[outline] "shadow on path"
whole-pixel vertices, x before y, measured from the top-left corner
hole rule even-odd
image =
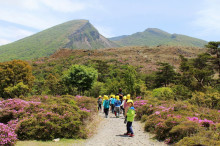
[[[125,137],[129,138],[129,136],[125,135],[117,135],[115,136]]]

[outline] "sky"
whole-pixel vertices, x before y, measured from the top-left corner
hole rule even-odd
[[[0,0],[0,45],[4,45],[34,34],[51,27],[71,20],[84,19],[89,20],[91,24],[95,26],[99,32],[107,38],[124,35],[129,35],[137,32],[141,32],[149,28],[158,28],[167,32],[186,35],[209,41],[220,41],[220,0]]]

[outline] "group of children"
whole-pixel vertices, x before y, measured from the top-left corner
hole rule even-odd
[[[135,111],[133,104],[133,100],[130,99],[130,94],[126,95],[128,96],[124,96],[120,101],[119,97],[120,99],[119,95],[110,95],[110,98],[106,95],[103,96],[103,101],[101,96],[99,96],[98,101],[98,110],[101,111],[103,105],[105,116],[107,119],[108,117],[109,109],[111,106],[111,111],[114,115],[115,113],[116,118],[119,118],[121,112],[122,114],[122,111],[125,118],[125,123],[127,123],[127,132],[123,135],[128,135],[129,137],[133,137],[134,135],[132,128],[132,122],[134,121]]]

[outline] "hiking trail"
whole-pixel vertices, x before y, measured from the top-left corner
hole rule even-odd
[[[104,113],[99,113],[99,116],[101,116],[102,120],[97,128],[97,133],[87,140],[82,144],[80,145],[91,146],[125,146],[123,145],[130,146],[168,146],[162,142],[159,142],[150,138],[154,137],[150,134],[144,131],[144,129],[141,123],[137,121],[134,121],[133,124],[134,137],[130,137],[122,135],[126,132],[126,124],[124,124],[124,118],[122,114],[120,114],[120,118],[116,118],[115,115],[110,112],[108,118],[104,118]]]

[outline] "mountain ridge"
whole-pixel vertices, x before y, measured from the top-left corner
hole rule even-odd
[[[100,34],[94,26],[87,20],[72,20],[52,27],[27,37],[4,46],[0,46],[0,61],[7,61],[15,59],[20,59],[25,60],[48,56],[54,53],[56,50],[64,48],[79,49],[89,49],[110,48],[119,46],[110,41]]]
[[[162,45],[181,46],[202,47],[204,47],[205,44],[207,44],[207,41],[192,37],[185,35],[179,34],[173,33],[175,34],[171,34],[167,32],[157,28],[148,28],[142,32],[132,33],[134,34],[128,35],[123,35],[123,37],[119,36],[114,37],[108,39],[111,40],[117,44],[121,46],[153,46]]]

